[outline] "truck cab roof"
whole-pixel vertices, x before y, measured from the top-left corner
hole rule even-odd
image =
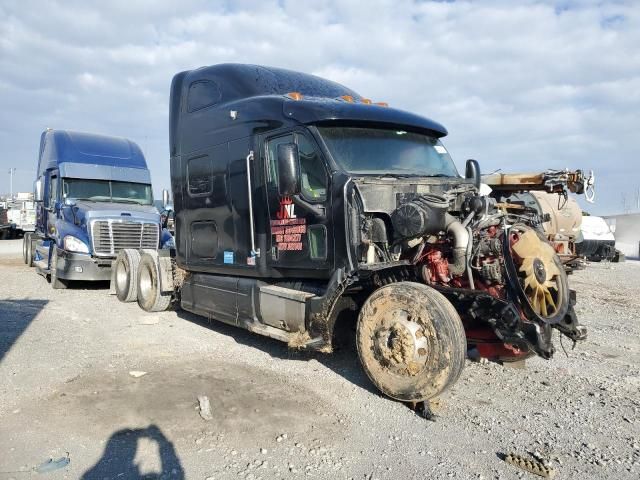
[[[343,85],[312,75],[278,68],[240,64],[221,64],[178,73],[173,77],[170,104],[170,143],[171,155],[191,151],[198,148],[197,138],[202,138],[203,128],[210,134],[216,131],[223,133],[240,124],[256,127],[258,123],[267,129],[288,125],[340,123],[353,125],[357,124],[381,127],[399,128],[426,133],[438,137],[446,136],[447,130],[441,124],[416,114],[374,103]]]
[[[42,133],[38,166],[38,176],[42,176],[46,170],[58,168],[61,175],[80,178],[111,179],[115,180],[128,178],[126,174],[132,174],[129,181],[150,183],[150,177],[145,158],[139,146],[132,141],[125,138],[64,130],[56,130],[48,129]]]

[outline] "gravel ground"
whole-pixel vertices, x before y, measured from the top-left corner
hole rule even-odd
[[[324,478],[329,479],[412,478],[538,478],[502,461],[501,454],[538,452],[553,463],[557,478],[594,478],[637,479],[640,474],[640,263],[594,264],[570,278],[579,295],[578,314],[589,329],[589,339],[572,350],[567,340],[551,362],[532,358],[523,369],[468,362],[458,384],[441,398],[436,422],[424,421],[405,406],[380,396],[362,373],[354,349],[344,349],[332,355],[294,353],[278,342],[181,312],[146,314],[134,304],[123,304],[108,295],[104,285],[80,284],[68,290],[52,290],[47,281],[21,263],[21,240],[0,242],[0,479],[40,476],[32,470],[49,458],[70,457],[68,466],[45,474],[46,478],[166,478],[217,479]],[[200,417],[197,398],[203,394],[209,397],[213,418],[207,422]],[[136,378],[130,372],[147,372]]]

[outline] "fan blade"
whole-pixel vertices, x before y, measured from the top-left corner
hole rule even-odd
[[[545,316],[545,318],[548,314],[546,299],[546,295],[545,295],[544,291],[541,290],[540,307],[540,315]]]
[[[557,311],[557,307],[555,302],[550,292],[548,291],[549,290],[545,291],[546,302],[552,307],[553,311],[553,312]]]
[[[540,312],[538,289],[535,289],[533,292],[532,303],[532,307],[535,312],[539,314]]]
[[[512,249],[519,257],[523,259],[534,256],[537,250],[537,245],[541,242],[537,235],[533,230],[527,230],[520,238],[512,247]]]

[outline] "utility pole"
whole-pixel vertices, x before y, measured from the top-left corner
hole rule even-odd
[[[15,166],[14,168],[9,168],[10,180],[10,200],[13,200],[13,175],[15,174],[16,170]]]

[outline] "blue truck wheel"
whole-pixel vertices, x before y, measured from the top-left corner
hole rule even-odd
[[[52,252],[50,274],[50,282],[53,289],[66,289],[69,283],[65,280],[59,279],[57,275],[57,260],[58,256],[57,252],[57,248],[54,244]]]

